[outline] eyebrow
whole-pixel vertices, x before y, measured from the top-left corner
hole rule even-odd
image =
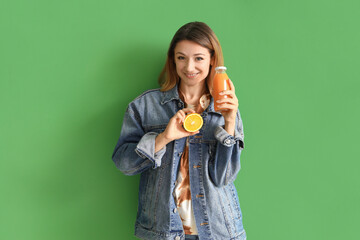
[[[202,53],[196,53],[198,54],[194,54],[194,56],[202,55],[206,55]],[[178,54],[187,55],[181,52],[177,52],[176,54]]]

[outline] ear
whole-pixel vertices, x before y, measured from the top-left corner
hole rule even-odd
[[[215,58],[213,57],[211,57],[210,65],[213,66],[214,66],[215,62]]]

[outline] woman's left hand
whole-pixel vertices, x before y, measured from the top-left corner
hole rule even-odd
[[[235,89],[234,85],[230,79],[228,79],[230,87],[230,89],[221,92],[220,95],[225,95],[228,97],[219,100],[218,99],[216,103],[220,109],[220,111],[224,118],[225,122],[225,130],[227,130],[230,135],[234,135],[235,124],[237,111],[238,109],[238,100],[235,93]]]

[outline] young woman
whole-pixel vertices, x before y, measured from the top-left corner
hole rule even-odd
[[[135,232],[136,236],[143,239],[176,239],[212,239],[217,240],[234,239],[245,240],[246,235],[242,222],[242,215],[236,190],[233,183],[240,169],[240,155],[243,148],[243,127],[238,107],[238,101],[233,84],[230,80],[231,89],[222,93],[229,97],[214,103],[211,94],[211,83],[215,67],[223,64],[223,58],[220,44],[213,31],[203,22],[191,22],[181,27],[176,33],[171,41],[164,69],[160,76],[161,89],[150,90],[142,94],[129,104],[124,119],[120,137],[112,157],[118,169],[127,175],[141,174],[139,190],[139,201]],[[186,132],[182,125],[186,115],[195,112],[203,116],[203,127],[195,133]],[[221,112],[215,112],[214,108],[215,103],[221,108]]]

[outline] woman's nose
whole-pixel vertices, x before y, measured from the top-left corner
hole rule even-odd
[[[190,72],[193,70],[194,70],[195,66],[194,62],[192,60],[188,60],[187,62],[186,69],[189,73]]]

